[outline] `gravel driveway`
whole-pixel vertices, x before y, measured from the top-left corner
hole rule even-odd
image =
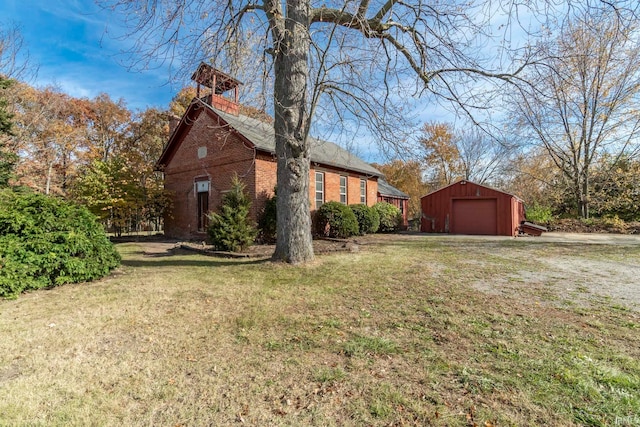
[[[529,296],[539,297],[540,302],[555,301],[561,303],[587,304],[594,299],[604,301],[640,312],[640,235],[559,233],[546,233],[539,237],[522,237],[517,240],[532,243],[517,249],[500,247],[486,251],[504,257],[513,257],[515,262],[537,262],[541,267],[533,269],[525,267],[501,280],[491,283],[475,283],[476,287],[487,292],[505,294],[522,294],[524,289]],[[491,237],[487,239],[501,239],[498,237]],[[473,238],[483,239],[479,235]]]

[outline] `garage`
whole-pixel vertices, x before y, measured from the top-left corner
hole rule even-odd
[[[466,180],[462,180],[421,197],[422,216],[421,223],[421,231],[432,233],[443,233],[473,235],[502,235],[513,236],[517,234],[520,221],[524,220],[524,208],[522,200],[516,196],[493,188]]]
[[[497,235],[497,199],[453,199],[452,214],[451,234],[457,234]]]

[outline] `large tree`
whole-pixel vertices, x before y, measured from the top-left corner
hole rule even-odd
[[[28,53],[24,47],[23,38],[19,29],[16,25],[0,22],[0,187],[7,186],[14,173],[15,166],[18,161],[17,149],[14,136],[15,127],[13,121],[15,117],[9,104],[10,93],[9,88],[17,86],[15,79],[23,76],[34,68],[29,67],[28,58]]]
[[[626,158],[636,156],[640,149],[637,139],[640,135],[640,34],[636,22],[626,27],[612,14],[587,11],[580,16],[568,21],[561,35],[547,50],[547,60],[530,68],[529,77],[533,86],[521,86],[520,96],[513,105],[518,120],[513,128],[522,131],[522,138],[536,144],[545,150],[564,179],[564,185],[570,189],[577,214],[585,219],[589,217],[593,167],[599,157],[607,153],[615,158]]]
[[[147,62],[178,56],[179,63],[193,67],[199,60],[212,59],[214,65],[236,75],[238,58],[252,52],[270,59],[265,67],[254,67],[272,76],[274,123],[277,162],[278,224],[275,257],[292,263],[304,262],[313,259],[308,193],[310,164],[308,137],[314,115],[356,130],[364,123],[382,139],[401,141],[397,125],[407,114],[407,109],[399,106],[414,95],[435,93],[456,101],[467,111],[475,101],[460,85],[465,81],[474,83],[483,78],[510,79],[527,60],[520,61],[512,68],[486,60],[493,49],[483,49],[492,39],[496,15],[507,12],[506,24],[517,22],[518,2],[497,4],[480,1],[455,0],[443,2],[405,2],[396,0],[376,1],[246,0],[223,2],[207,0],[98,0],[104,4],[121,12],[138,37],[138,44],[133,48],[134,60],[145,62],[140,55],[146,53]],[[509,32],[499,32],[500,38]]]

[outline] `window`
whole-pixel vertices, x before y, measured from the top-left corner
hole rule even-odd
[[[340,176],[340,202],[344,204],[347,204],[347,176]]]
[[[316,209],[320,208],[324,202],[324,173],[320,172],[315,172],[315,205]]]
[[[367,203],[367,199],[366,195],[367,189],[367,180],[365,179],[361,179],[360,182],[360,203],[365,204]]]

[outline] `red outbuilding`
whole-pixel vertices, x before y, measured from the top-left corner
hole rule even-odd
[[[478,235],[500,235],[513,236],[517,235],[521,221],[525,220],[524,206],[522,200],[514,195],[466,180],[462,180],[421,197],[422,218],[421,223],[421,232]]]

